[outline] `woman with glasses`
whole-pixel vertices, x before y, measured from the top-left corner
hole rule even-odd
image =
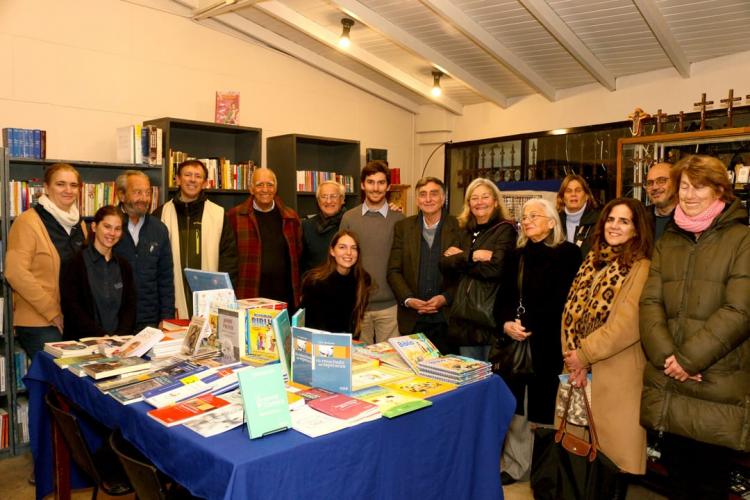
[[[674,211],[674,224],[669,224],[657,244],[650,272],[640,301],[640,331],[647,358],[641,407],[641,421],[647,427],[661,433],[661,462],[667,470],[672,498],[726,499],[729,484],[730,462],[735,450],[750,451],[750,273],[750,232],[747,212],[733,192],[724,164],[718,158],[696,155],[682,159],[672,168],[672,178],[678,189],[678,204]]]
[[[20,344],[31,360],[37,351],[43,350],[44,343],[62,340],[63,318],[60,302],[60,276],[67,263],[82,247],[87,232],[79,214],[78,203],[82,182],[79,172],[69,164],[58,163],[51,165],[44,173],[44,194],[40,196],[35,206],[23,212],[13,223],[9,232],[4,274],[13,289],[14,326]]]
[[[575,174],[569,174],[563,180],[557,195],[557,206],[564,234],[569,242],[576,244],[580,248],[582,257],[585,257],[591,248],[595,227],[599,217],[598,205],[588,184],[582,176]]]
[[[554,422],[555,400],[563,364],[560,340],[561,315],[571,283],[581,263],[580,250],[573,244],[565,240],[559,217],[552,202],[541,198],[530,200],[524,204],[521,219],[521,231],[517,239],[518,261],[518,276],[513,290],[518,293],[506,295],[497,304],[499,322],[503,332],[495,349],[507,349],[517,342],[529,342],[533,361],[533,375],[524,378],[514,377],[512,373],[503,376],[516,398],[516,410],[506,437],[501,465],[503,483],[507,484],[527,477],[530,468],[533,442],[530,424],[551,426]]]
[[[478,178],[471,182],[466,191],[463,212],[457,217],[460,230],[458,241],[445,250],[440,263],[441,270],[445,273],[451,273],[460,280],[473,280],[483,283],[492,283],[499,284],[498,294],[503,294],[506,287],[502,284],[508,280],[514,256],[516,233],[515,225],[502,201],[500,190],[492,181],[484,178]],[[497,335],[497,326],[493,311],[488,311],[491,321],[485,321],[481,324],[474,320],[463,317],[457,307],[459,297],[454,300],[449,322],[448,337],[453,346],[459,346],[459,351],[462,355],[481,360],[487,360],[492,339]],[[459,283],[458,293],[465,288]]]
[[[319,209],[317,213],[302,220],[303,248],[300,260],[300,269],[303,274],[307,271],[326,262],[331,239],[338,230],[344,212],[345,186],[335,181],[326,181],[319,184],[316,191],[316,198]]]

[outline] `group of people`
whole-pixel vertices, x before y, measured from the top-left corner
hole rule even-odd
[[[726,490],[731,449],[746,450],[750,447],[750,237],[747,213],[735,197],[723,163],[709,156],[690,156],[673,165],[659,163],[649,169],[646,186],[650,207],[628,198],[614,199],[600,209],[584,178],[571,174],[563,180],[555,205],[539,197],[525,203],[519,221],[513,221],[494,182],[478,177],[466,188],[462,212],[456,217],[447,213],[445,186],[439,178],[425,177],[414,185],[418,215],[407,217],[386,202],[391,177],[386,162],[371,161],[361,170],[362,203],[346,211],[344,186],[329,180],[317,188],[318,213],[303,220],[278,197],[275,172],[265,167],[254,171],[249,199],[226,212],[206,198],[207,172],[202,162],[191,160],[178,165],[176,196],[150,214],[150,179],[141,171],[127,171],[116,180],[119,205],[100,208],[89,228],[81,221],[76,204],[82,182],[72,166],[56,163],[45,172],[45,193],[35,206],[14,220],[7,247],[6,276],[14,291],[14,324],[21,346],[31,355],[53,339],[131,332],[172,317],[190,317],[191,297],[182,269],[189,267],[228,272],[238,297],[265,297],[285,301],[291,310],[304,306],[307,326],[338,332],[349,332],[371,344],[399,335],[425,333],[441,351],[483,359],[515,342],[528,342],[533,358],[533,375],[505,378],[518,401],[501,462],[509,481],[528,477],[534,426],[555,425],[560,373],[565,372],[576,388],[591,384],[591,406],[601,449],[624,473],[643,474],[646,463],[646,428],[657,430],[673,493],[678,498],[721,498]],[[497,288],[490,318],[479,321],[458,311],[467,280]]]

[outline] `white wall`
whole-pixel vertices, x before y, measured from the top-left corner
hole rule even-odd
[[[681,78],[674,69],[666,69],[617,79],[617,91],[610,92],[598,85],[591,85],[559,92],[557,101],[551,103],[539,94],[519,99],[506,109],[502,109],[493,104],[481,104],[464,107],[464,115],[455,117],[455,126],[451,138],[455,141],[462,141],[557,129],[625,120],[636,106],[654,115],[660,107],[665,113],[672,114],[694,111],[693,103],[700,101],[701,93],[707,93],[707,100],[714,100],[714,109],[719,108],[719,100],[727,97],[728,89],[734,88],[736,96],[744,96],[750,93],[750,52],[746,52],[693,64],[690,79]],[[748,102],[743,98],[742,105]]]
[[[116,0],[0,0],[0,127],[38,128],[47,130],[47,157],[60,159],[114,161],[116,127],[165,116],[213,122],[215,90],[238,90],[241,94],[240,124],[262,128],[264,138],[292,132],[359,140],[363,157],[367,147],[388,148],[391,165],[401,167],[408,183],[414,160],[414,115],[281,53],[260,45],[254,45],[199,25],[178,16]]]

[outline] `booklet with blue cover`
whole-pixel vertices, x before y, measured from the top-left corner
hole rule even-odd
[[[286,430],[292,426],[289,405],[283,380],[281,364],[273,364],[237,372],[247,423],[248,432],[252,440],[273,433]]]
[[[233,288],[228,272],[214,272],[197,269],[185,268],[184,271],[187,281],[190,287],[191,292],[221,289],[233,289]]]
[[[278,355],[284,374],[284,379],[286,383],[290,380],[291,364],[291,327],[288,312],[285,308],[273,318],[272,323],[276,341],[276,347]]]
[[[352,387],[352,335],[347,333],[332,333],[310,328],[292,327],[292,381],[309,386],[322,388],[337,392],[349,394]]]

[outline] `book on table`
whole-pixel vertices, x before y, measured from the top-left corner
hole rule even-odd
[[[383,365],[387,365],[391,367],[405,371],[409,373],[415,373],[404,361],[391,344],[387,341],[374,344],[369,344],[359,343],[353,347],[353,358],[368,360],[372,359],[377,360]]]
[[[129,357],[127,358],[116,358],[112,361],[105,361],[112,358],[105,358],[101,361],[86,365],[83,368],[84,373],[97,380],[131,372],[146,370],[150,368],[150,362],[141,358],[135,357]]]
[[[191,318],[188,328],[182,343],[181,353],[185,355],[190,356],[197,354],[201,346],[201,342],[208,337],[210,333],[207,327],[207,320],[205,317],[196,315]]]
[[[84,356],[99,353],[99,343],[105,341],[109,337],[88,337],[77,340],[50,342],[44,344],[44,351],[56,358],[60,358]]]
[[[261,438],[266,435],[286,430],[291,427],[289,403],[283,380],[282,369],[279,363],[242,371],[238,375],[243,403],[247,418],[247,428],[251,439]]]
[[[263,298],[237,300],[236,304],[219,306],[217,310],[217,331],[218,341],[223,355],[233,357],[238,360],[241,356],[249,354],[250,336],[250,323],[249,316],[251,311],[257,309],[268,309],[278,311],[286,309],[286,303]]]
[[[145,392],[172,384],[173,380],[171,378],[163,376],[157,376],[144,379],[141,381],[135,381],[120,387],[110,389],[107,393],[116,400],[122,404],[127,405],[138,402],[143,401],[143,396]]]
[[[79,364],[84,362],[95,361],[102,359],[105,357],[104,355],[99,353],[85,355],[56,358],[53,361],[56,365],[62,369],[66,369],[70,366],[75,364]]]
[[[418,373],[418,363],[426,359],[435,358],[440,356],[440,352],[424,334],[419,333],[409,335],[391,338],[387,340],[394,348],[413,372]]]
[[[128,357],[139,357],[145,354],[164,337],[164,333],[159,329],[150,327],[146,327],[122,345],[111,344],[111,345],[100,343],[100,352],[111,356]]]
[[[411,376],[412,374],[401,370],[397,370],[386,366],[376,366],[359,370],[352,373],[352,391],[358,391],[365,388],[381,385],[385,383],[392,382]]]
[[[211,437],[241,426],[245,421],[245,413],[239,389],[228,393],[222,395],[222,398],[230,402],[230,404],[221,408],[214,410],[185,423],[185,427],[199,434],[204,437]]]
[[[207,393],[176,404],[151,410],[147,412],[148,416],[165,426],[170,427],[177,425],[184,424],[210,412],[231,404],[228,400],[222,397]]]
[[[226,272],[215,272],[198,269],[189,268],[185,268],[184,273],[191,292],[221,289],[233,289],[229,274]]]
[[[358,391],[352,394],[353,397],[376,405],[383,416],[387,418],[394,418],[401,415],[415,411],[419,409],[431,406],[433,403],[428,400],[407,395],[389,388],[380,386],[375,386]]]
[[[332,333],[308,328],[292,327],[292,380],[297,383],[313,387],[318,387],[337,392],[346,393],[351,392],[352,376],[352,335],[347,333]]]
[[[454,390],[457,386],[454,384],[416,375],[394,382],[384,384],[382,386],[410,396],[422,398],[428,398],[440,394]]]
[[[458,355],[449,355],[438,358],[424,360],[419,363],[419,369],[420,375],[431,378],[456,384],[457,385],[463,385],[488,378],[492,373],[490,363]]]
[[[381,416],[377,406],[368,402],[341,394],[336,393],[325,396],[310,401],[306,404],[317,411],[350,423],[360,423],[377,419]]]

